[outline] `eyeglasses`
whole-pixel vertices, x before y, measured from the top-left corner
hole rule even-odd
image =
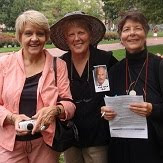
[[[77,104],[83,103],[87,103],[91,102],[93,98],[84,99],[86,98],[82,99],[76,100],[73,101]]]

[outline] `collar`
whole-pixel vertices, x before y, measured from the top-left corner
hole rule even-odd
[[[144,49],[144,50],[134,53],[132,53],[132,54],[127,51],[126,52],[126,57],[129,61],[133,61],[134,59],[134,61],[145,60],[147,56],[147,48]]]

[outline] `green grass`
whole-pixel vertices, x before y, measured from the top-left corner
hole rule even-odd
[[[161,32],[158,32],[158,37],[163,37],[163,31],[159,31]],[[148,35],[148,37],[153,37],[153,32],[149,32]]]
[[[163,55],[163,45],[156,45],[154,46],[149,46],[148,48],[149,52],[152,52],[154,54],[159,53]],[[125,56],[125,50],[123,49],[119,49],[121,50],[115,50],[113,51],[113,55],[119,60],[123,59]]]
[[[21,48],[19,47],[7,47],[9,48],[6,47],[4,48],[0,48],[0,53],[10,52],[17,51]],[[55,47],[52,43],[51,45],[47,44],[49,45],[45,45],[45,48],[55,48]]]
[[[62,153],[59,160],[59,163],[64,163],[64,157]]]
[[[148,49],[150,52],[155,53],[153,54],[159,53],[163,55],[163,45],[156,45],[154,46],[149,46]],[[119,60],[120,60],[126,56],[124,56],[125,54],[125,50],[123,49],[119,49],[121,50],[115,50],[113,51],[113,55]],[[21,48],[3,48],[7,51],[2,51],[5,52],[10,52],[19,50]],[[46,48],[54,48],[54,45],[46,45]],[[1,53],[1,48],[0,51]]]
[[[17,51],[21,48],[19,47],[8,47],[10,48],[4,47],[6,48],[0,48],[0,53],[10,52]],[[108,44],[117,43],[120,41],[118,40],[109,40],[111,41],[105,40],[103,40],[99,43],[102,44]],[[45,45],[45,48],[50,49],[50,48],[54,48],[56,47],[52,44],[49,44]],[[160,50],[161,49],[157,49],[157,45],[154,51],[156,53],[160,53],[163,54],[162,49],[161,52],[159,52]],[[120,52],[121,54],[121,49]]]
[[[21,48],[19,47],[8,47],[10,48],[4,47],[6,48],[0,48],[0,53],[10,52],[17,51]],[[99,43],[102,44],[108,44],[117,43],[120,41],[118,40],[108,40],[110,41],[106,40],[103,40]],[[54,48],[56,47],[52,44],[49,44],[45,45],[45,48]],[[161,32],[162,31],[158,32],[158,37],[163,37],[163,31]],[[148,35],[148,37],[153,37],[153,32],[149,32]],[[161,54],[163,54],[162,52]]]

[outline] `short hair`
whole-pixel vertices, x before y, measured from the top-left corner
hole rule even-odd
[[[23,12],[21,15],[20,14],[16,20],[15,26],[16,32],[16,38],[20,43],[20,39],[22,32],[23,34],[24,27],[27,23],[31,23],[31,24],[36,26],[44,30],[45,32],[46,38],[46,42],[49,38],[50,29],[47,18],[41,13],[37,11],[33,10],[30,10]]]
[[[144,30],[146,34],[147,35],[150,28],[148,22],[146,18],[143,14],[144,13],[142,13],[138,11],[129,11],[125,13],[120,20],[118,24],[118,34],[121,35],[123,27],[125,24],[127,20],[131,20],[137,22],[138,22],[142,25]]]
[[[98,74],[99,70],[102,70],[100,69],[104,70],[105,74],[107,71],[107,70],[106,66],[98,66],[96,69],[96,75]]]

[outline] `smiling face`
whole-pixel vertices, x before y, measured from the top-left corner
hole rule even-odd
[[[69,24],[66,29],[65,36],[66,41],[69,47],[69,48],[73,54],[84,54],[88,53],[89,49],[90,41],[90,34],[89,30],[78,24]]]
[[[21,35],[20,36],[20,40],[23,50],[24,54],[27,55],[37,55],[41,54],[46,41],[46,36],[45,31],[29,23],[25,23],[27,24],[24,27],[24,29]]]
[[[120,34],[121,42],[128,52],[133,53],[138,52],[144,49],[145,48],[146,38],[147,37],[144,29],[142,25],[138,22],[128,19],[125,23],[122,29],[121,36]]]

